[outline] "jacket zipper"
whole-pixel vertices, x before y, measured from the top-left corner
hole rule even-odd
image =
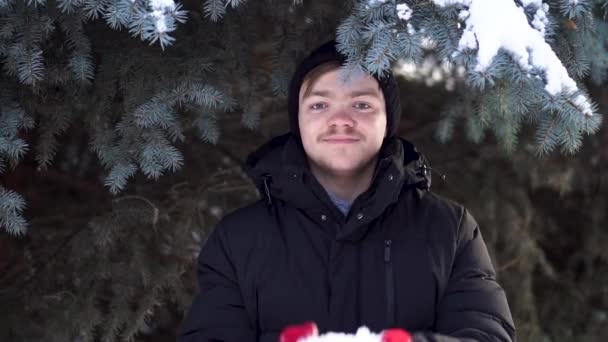
[[[393,266],[391,260],[391,250],[392,240],[385,240],[384,256],[385,268],[386,299],[387,317],[387,328],[393,328],[394,324],[394,299],[395,295],[394,291]]]

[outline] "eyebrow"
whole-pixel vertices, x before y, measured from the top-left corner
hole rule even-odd
[[[379,97],[379,92],[376,90],[372,88],[364,88],[364,89],[352,91],[350,94],[351,97],[366,96],[370,96]]]
[[[379,95],[378,91],[372,88],[366,88],[359,90],[355,90],[349,93],[350,97],[368,96],[379,97]],[[315,96],[327,97],[332,98],[334,93],[328,90],[314,90],[310,92],[310,93],[303,97],[303,99],[304,99],[308,98],[306,97]]]

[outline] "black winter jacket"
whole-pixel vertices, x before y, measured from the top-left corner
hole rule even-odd
[[[424,159],[409,142],[398,138],[389,138],[384,144],[371,188],[356,199],[346,218],[333,204],[324,190],[309,171],[301,145],[291,135],[283,135],[272,140],[248,157],[247,170],[264,197],[256,203],[227,215],[217,226],[203,247],[198,260],[198,273],[200,290],[179,332],[179,342],[242,341],[277,342],[280,332],[288,325],[315,320],[321,333],[329,331],[352,332],[364,325],[377,332],[387,328],[400,327],[413,333],[415,342],[432,341],[513,341],[515,335],[513,322],[504,292],[495,279],[495,272],[478,226],[471,215],[461,206],[429,191],[430,177]]]

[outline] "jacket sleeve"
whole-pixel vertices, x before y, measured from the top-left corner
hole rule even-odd
[[[243,297],[237,279],[237,273],[231,256],[231,252],[220,223],[204,244],[198,258],[198,271],[199,293],[194,299],[189,313],[184,320],[179,330],[177,340],[179,342],[209,342],[213,341],[232,342],[256,342],[256,336],[255,321],[245,308]]]
[[[504,291],[497,282],[494,268],[478,226],[473,218],[464,208],[457,235],[456,252],[450,276],[443,296],[439,301],[435,332],[419,332],[414,334],[414,342],[479,342],[492,341],[509,342],[515,340],[515,331],[513,321]]]

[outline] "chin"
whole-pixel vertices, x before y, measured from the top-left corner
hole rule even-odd
[[[360,171],[364,168],[365,165],[366,164],[360,161],[356,162],[350,161],[338,162],[337,163],[335,159],[330,162],[326,162],[320,163],[321,167],[329,173],[340,175],[351,175],[356,173]]]

